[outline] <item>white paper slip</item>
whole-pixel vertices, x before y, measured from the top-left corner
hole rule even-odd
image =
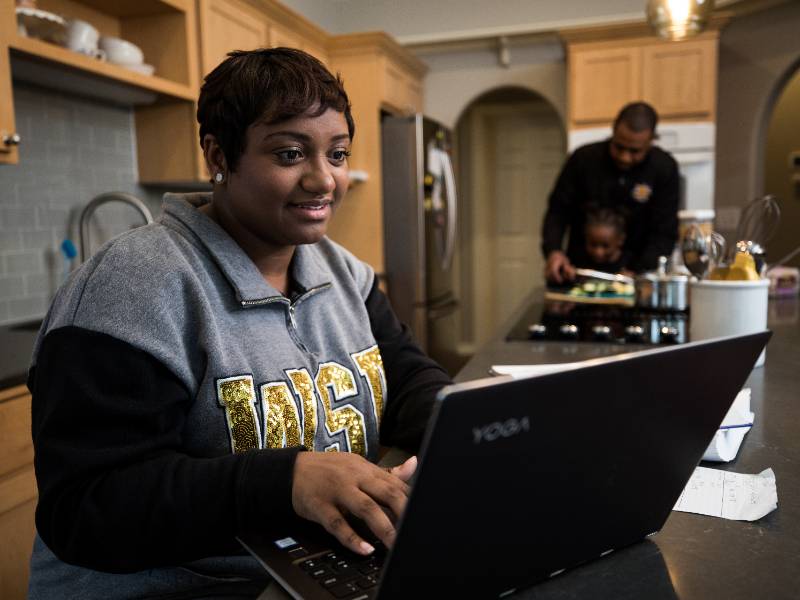
[[[735,458],[746,434],[751,429],[755,416],[750,410],[750,404],[751,392],[750,388],[744,388],[737,395],[721,424],[719,429],[703,455],[702,460],[720,462],[729,462]]]
[[[769,468],[756,475],[742,474],[701,467],[697,467],[675,505],[674,510],[724,518],[734,520],[755,521],[777,508],[777,492],[774,472]]]

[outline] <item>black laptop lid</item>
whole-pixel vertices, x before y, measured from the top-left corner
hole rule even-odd
[[[437,414],[430,426],[415,484],[380,586],[379,598],[412,598],[422,590],[452,597],[496,597],[640,540],[660,529],[769,337],[769,331],[594,360],[588,367],[519,380],[484,380],[451,386],[441,393]]]

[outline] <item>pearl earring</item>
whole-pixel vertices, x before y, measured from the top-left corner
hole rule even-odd
[[[224,180],[224,176],[222,172],[217,172],[214,177],[215,182],[219,184],[221,184]]]

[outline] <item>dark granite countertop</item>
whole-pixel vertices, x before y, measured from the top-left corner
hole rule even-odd
[[[767,347],[765,365],[752,371],[745,385],[751,388],[751,408],[756,415],[755,424],[746,437],[736,459],[729,463],[702,463],[712,468],[754,474],[772,467],[776,477],[779,508],[755,522],[740,522],[674,511],[660,532],[647,540],[515,594],[513,598],[547,600],[633,598],[699,600],[714,598],[741,600],[753,598],[796,599],[800,588],[800,482],[800,397],[798,393],[800,356],[800,301],[793,299],[770,300],[768,325],[774,334]],[[580,342],[506,341],[505,335],[527,307],[526,303],[508,322],[465,366],[455,379],[465,381],[487,376],[490,365],[568,362],[632,350],[631,346],[622,346]],[[711,376],[725,377],[723,372]]]
[[[38,334],[41,321],[35,321],[0,327],[0,389],[6,388],[25,383],[35,341]]]

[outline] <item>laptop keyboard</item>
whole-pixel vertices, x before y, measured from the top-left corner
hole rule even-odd
[[[313,578],[334,597],[338,599],[359,600],[371,598],[370,592],[377,584],[385,553],[378,550],[371,556],[362,556],[346,551],[333,551],[296,563],[302,569]]]

